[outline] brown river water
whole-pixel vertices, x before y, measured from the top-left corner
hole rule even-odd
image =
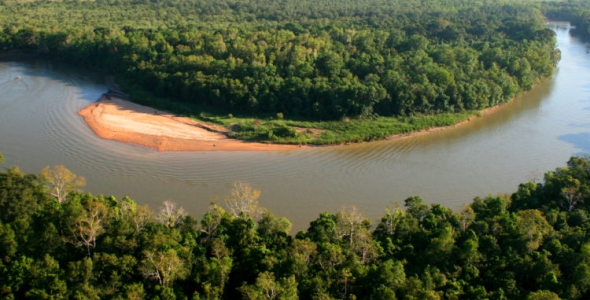
[[[374,221],[384,215],[385,208],[395,202],[401,204],[408,196],[419,195],[428,203],[441,203],[455,210],[475,197],[514,192],[520,182],[542,179],[543,173],[565,165],[570,156],[590,154],[590,62],[589,45],[572,36],[568,27],[552,27],[557,33],[562,59],[553,77],[537,85],[533,90],[518,98],[494,113],[460,126],[424,135],[393,141],[384,141],[345,146],[323,147],[275,152],[163,152],[96,137],[77,114],[78,110],[97,100],[107,89],[102,77],[87,70],[61,63],[37,59],[0,60],[0,150],[6,159],[2,166],[18,165],[24,172],[37,173],[46,165],[64,165],[77,174],[87,177],[87,186],[82,190],[96,194],[114,195],[118,198],[127,195],[140,204],[148,204],[156,210],[165,199],[175,202],[200,219],[212,201],[218,198],[221,205],[234,180],[246,181],[262,191],[260,205],[292,221],[295,230],[303,229],[323,211],[336,212],[344,205],[357,205]]]

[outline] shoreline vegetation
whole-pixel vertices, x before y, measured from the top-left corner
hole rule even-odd
[[[495,112],[514,100],[479,111],[473,111],[454,114],[415,116],[406,118],[379,118],[380,120],[346,120],[327,122],[293,121],[275,120],[271,119],[263,121],[253,118],[244,118],[207,116],[203,112],[198,116],[182,116],[154,106],[143,105],[130,99],[129,94],[125,93],[116,82],[114,76],[109,75],[104,77],[108,90],[101,98],[78,111],[92,131],[101,138],[134,144],[162,151],[279,151],[308,148],[314,146],[340,146],[380,140],[393,140],[413,137],[459,126],[467,123],[478,117],[482,117]],[[245,126],[256,127],[263,133],[248,139],[232,138],[232,136],[244,137],[232,130]],[[167,102],[165,106],[181,111],[189,111],[180,103]],[[357,132],[368,127],[377,127],[382,130],[375,139],[375,132]],[[278,137],[272,135],[277,128],[281,128],[291,136]]]
[[[157,211],[126,197],[117,200],[114,196],[94,195],[77,190],[86,181],[62,166],[46,167],[38,174],[25,174],[16,167],[8,168],[0,173],[0,299],[168,299],[172,300],[227,299],[486,299],[567,300],[590,299],[589,225],[590,157],[571,157],[566,166],[546,172],[543,181],[522,183],[514,193],[476,198],[456,212],[440,204],[426,205],[419,196],[408,197],[403,204],[392,203],[378,220],[371,220],[356,206],[343,206],[336,212],[323,212],[304,229],[292,235],[290,221],[258,205],[260,190],[245,182],[235,181],[222,206],[215,203],[198,219],[171,201],[164,201]]]
[[[319,139],[309,139],[305,144],[301,144],[301,139],[284,139],[283,143],[257,142],[244,141],[230,138],[232,123],[226,128],[222,122],[214,123],[199,120],[195,118],[183,117],[161,110],[139,104],[131,101],[114,84],[112,77],[108,77],[107,82],[112,88],[97,101],[80,110],[78,113],[97,136],[106,139],[135,144],[161,151],[278,151],[307,148],[314,145],[322,145]],[[417,117],[410,119],[404,132],[395,132],[395,128],[388,128],[392,133],[379,140],[393,140],[413,137],[459,126],[467,123],[478,117],[482,117],[500,110],[506,104],[502,104],[482,111],[459,115],[458,122],[452,123],[441,122],[442,125],[428,126],[432,122],[421,122],[429,127],[411,127],[411,124],[420,124],[420,117],[427,120],[433,116]],[[295,127],[298,133],[319,137],[327,129]],[[349,145],[351,141],[343,141],[329,145]],[[240,122],[256,122],[256,119],[245,119]],[[362,143],[364,139],[357,139],[357,143]],[[370,124],[371,120],[363,121]]]
[[[215,139],[207,137],[204,144],[183,148],[173,132],[168,137],[155,139],[164,129],[134,138],[140,144],[164,151],[252,149],[288,148],[359,143],[405,137],[459,125],[530,90],[537,83],[551,76],[560,57],[553,31],[544,25],[547,18],[576,18],[576,10],[568,6],[538,2],[494,3],[474,3],[462,1],[402,4],[393,4],[383,0],[343,3],[316,1],[284,6],[265,0],[239,5],[227,0],[216,3],[175,0],[168,4],[122,0],[115,3],[107,1],[83,2],[7,2],[0,6],[0,11],[5,17],[0,22],[0,51],[25,51],[94,69],[104,74],[113,74],[132,102],[176,115],[193,119],[191,127],[205,126],[219,134]],[[120,132],[107,134],[107,130],[116,131],[113,124],[103,124],[101,136],[128,141]],[[100,101],[89,116],[99,119],[108,101]],[[232,147],[227,144],[234,140],[242,141]],[[116,93],[115,98],[127,98],[123,93]],[[153,113],[156,123],[164,120]]]
[[[205,140],[208,148],[221,136],[253,142],[299,145],[331,145],[387,139],[396,133],[401,138],[456,125],[498,109],[552,74],[560,57],[554,33],[544,25],[545,18],[570,20],[585,32],[590,26],[590,0],[557,1],[477,1],[455,0],[398,1],[380,0],[354,1],[301,0],[213,1],[171,0],[167,1],[103,0],[99,1],[0,1],[0,50],[22,50],[113,74],[130,99],[144,107],[124,100],[127,96],[117,91],[85,109],[112,134],[118,130],[143,131],[145,142],[167,131],[169,136],[159,142],[166,145],[195,136]],[[457,212],[438,204],[426,205],[418,195],[407,198],[402,206],[394,203],[374,225],[356,206],[344,206],[337,213],[321,212],[306,230],[290,235],[291,223],[258,206],[260,191],[245,182],[235,182],[222,207],[215,203],[198,220],[168,200],[157,213],[127,197],[97,196],[74,190],[83,183],[64,167],[45,168],[40,174],[24,174],[16,166],[0,173],[0,298],[5,299],[371,299],[590,299],[590,158],[571,157],[566,166],[546,173],[542,182],[521,183],[514,193],[476,198]],[[191,118],[175,123],[176,115]],[[152,123],[141,123],[141,117],[148,117]],[[183,132],[187,127],[198,131]]]
[[[479,111],[470,111],[456,114],[430,115],[401,118],[379,118],[382,122],[375,120],[358,120],[344,119],[340,121],[320,122],[302,122],[278,120],[262,120],[253,118],[233,118],[205,115],[186,117],[162,109],[158,109],[158,105],[146,106],[131,100],[128,94],[123,91],[115,81],[114,76],[110,75],[104,77],[109,90],[95,102],[81,109],[78,113],[94,133],[101,138],[134,144],[162,151],[277,151],[308,148],[312,146],[339,146],[381,140],[393,140],[412,137],[460,126],[480,117],[486,116],[499,110],[513,100]],[[240,136],[230,129],[244,124],[259,124],[263,131],[290,124],[295,133],[293,137],[272,141],[259,138],[232,139],[231,135]],[[48,57],[39,51],[21,50],[1,51],[0,58],[23,58]],[[372,123],[386,132],[380,132],[378,138],[371,137],[372,133],[364,133],[348,132],[349,136],[334,138],[346,132],[339,132],[338,127],[342,125],[349,129],[371,127]],[[177,108],[181,111],[188,111],[179,103],[172,103],[172,107]],[[184,128],[176,133],[171,131],[180,128]],[[170,103],[164,106],[170,107]]]

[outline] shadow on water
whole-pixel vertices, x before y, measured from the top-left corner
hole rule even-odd
[[[0,82],[0,87],[7,88],[3,85],[19,85],[23,87],[28,91],[35,88],[30,86],[29,81],[30,77],[35,77],[44,78],[52,80],[58,80],[68,87],[77,87],[79,79],[88,80],[97,84],[104,84],[104,76],[97,72],[89,71],[88,69],[61,62],[54,62],[48,59],[36,57],[31,58],[15,57],[3,57],[0,61],[0,63],[7,63],[16,68],[17,72],[9,72],[10,79],[6,82]],[[81,99],[92,102],[98,100],[94,91],[89,91],[79,90],[76,95]],[[84,74],[82,79],[80,74]],[[105,93],[107,88],[105,85]],[[15,71],[15,68],[10,69]]]
[[[590,133],[586,132],[585,133],[573,134],[569,134],[563,135],[558,138],[561,142],[562,141],[569,143],[573,145],[577,148],[583,150],[580,152],[574,153],[574,155],[581,156],[590,154]],[[586,123],[588,124],[583,124],[585,128],[590,128],[590,123]]]
[[[590,128],[590,123],[572,123],[568,125],[575,128],[582,128],[586,129]]]

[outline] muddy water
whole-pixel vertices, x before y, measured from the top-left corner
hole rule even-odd
[[[542,179],[542,172],[564,165],[571,155],[590,154],[590,57],[588,45],[571,36],[567,27],[555,27],[563,57],[554,76],[493,114],[451,129],[406,139],[345,146],[306,149],[281,152],[202,152],[158,153],[153,150],[96,137],[75,112],[95,101],[107,90],[101,77],[64,64],[39,60],[0,60],[0,151],[7,157],[4,166],[19,165],[23,171],[37,173],[46,165],[65,165],[77,174],[86,176],[88,184],[83,190],[93,193],[113,195],[119,198],[126,195],[141,203],[157,208],[163,200],[175,201],[200,219],[210,202],[227,194],[232,182],[238,180],[247,181],[262,190],[261,205],[293,221],[295,229],[303,229],[323,211],[335,212],[343,205],[356,204],[373,219],[380,217],[391,202],[402,203],[408,196],[421,195],[427,203],[441,203],[454,209],[478,196],[514,192],[520,182]]]

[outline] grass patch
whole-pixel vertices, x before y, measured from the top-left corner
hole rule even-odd
[[[372,120],[357,120],[321,122],[303,121],[275,120],[241,119],[230,135],[234,138],[251,141],[296,144],[305,144],[326,145],[348,143],[357,143],[384,139],[392,135],[408,133],[436,127],[450,126],[466,120],[473,116],[476,112],[464,112],[466,113],[445,114],[426,116],[419,116],[400,118],[390,118],[382,117]],[[317,134],[318,130],[322,133]]]
[[[175,114],[192,118],[203,121],[221,125],[229,129],[228,137],[248,141],[287,144],[295,144],[328,145],[348,143],[357,143],[384,139],[393,135],[410,133],[437,127],[449,126],[459,123],[477,115],[478,111],[471,111],[459,113],[450,113],[434,115],[425,115],[395,118],[391,117],[380,117],[370,120],[347,119],[346,121],[305,121],[285,119],[282,114],[255,117],[243,116],[202,107],[155,97],[149,93],[135,90],[130,97],[137,103],[168,111]]]

